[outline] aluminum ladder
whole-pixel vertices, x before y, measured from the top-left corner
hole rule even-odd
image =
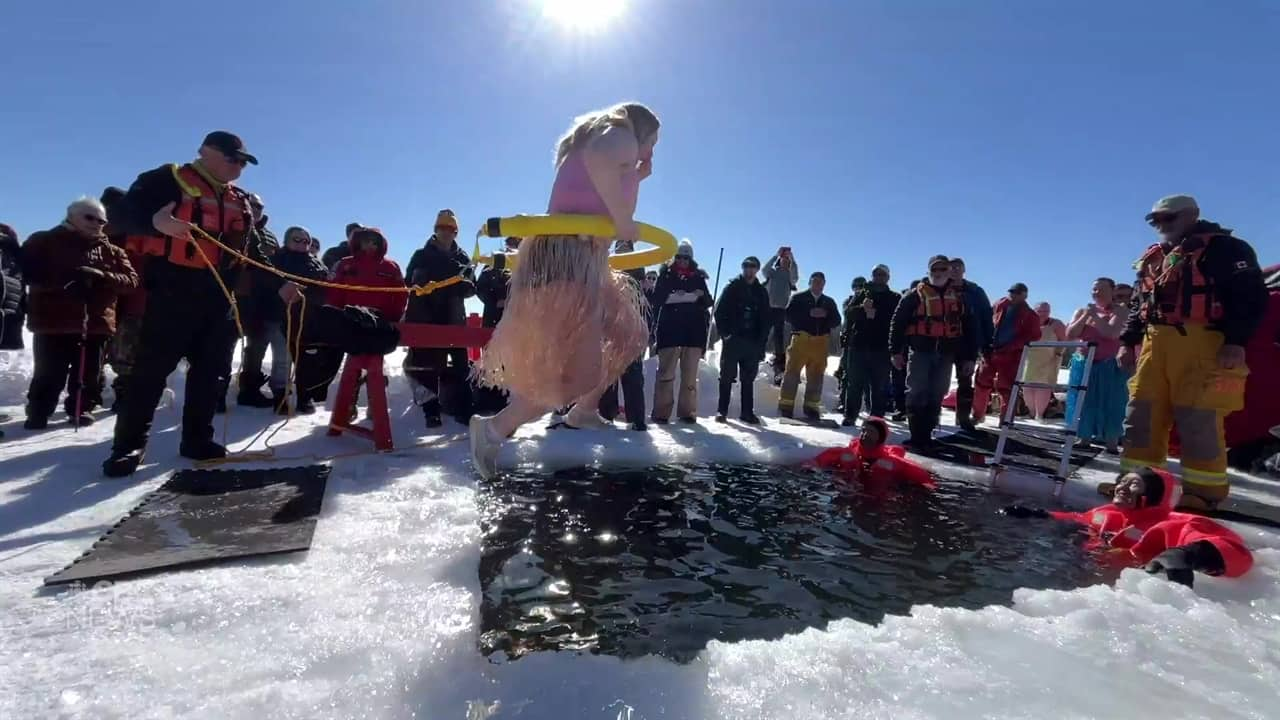
[[[1000,419],[1000,432],[994,456],[989,461],[991,482],[995,483],[1005,468],[1003,464],[1005,446],[1009,432],[1021,425],[1044,431],[1043,427],[1030,425],[1024,421],[1015,420],[1017,400],[1021,388],[1044,389],[1055,391],[1078,391],[1078,398],[1071,417],[1065,418],[1066,426],[1060,431],[1063,435],[1063,446],[1060,463],[1055,477],[1054,498],[1059,500],[1069,472],[1071,455],[1076,441],[1080,416],[1085,399],[1096,348],[1096,342],[1080,340],[1032,342],[1024,347],[1008,402],[1002,409]],[[1048,348],[1082,350],[1086,351],[1083,376],[1080,385],[1052,383],[1026,382],[1024,378],[1030,350],[1035,348]]]

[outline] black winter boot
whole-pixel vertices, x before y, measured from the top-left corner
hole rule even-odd
[[[140,448],[135,450],[123,451],[113,450],[111,455],[102,465],[103,474],[108,477],[115,478],[125,477],[133,474],[144,459],[144,450]]]
[[[441,402],[437,399],[432,399],[421,405],[425,420],[425,424],[428,429],[438,428],[442,426],[441,407]]]
[[[198,461],[203,461],[223,458],[227,455],[226,448],[218,443],[210,440],[199,442],[184,442],[180,444],[179,454],[183,457]]]
[[[916,450],[928,449],[932,444],[932,424],[929,418],[919,413],[913,413],[908,416],[908,425],[910,437],[904,444]]]

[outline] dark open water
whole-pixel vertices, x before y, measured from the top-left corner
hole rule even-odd
[[[1009,519],[995,512],[1015,498],[993,493],[984,485],[943,478],[934,492],[913,487],[875,493],[821,473],[763,465],[731,466],[701,465],[618,471],[577,470],[546,475],[505,475],[480,487],[482,554],[479,571],[482,588],[480,647],[485,655],[513,657],[540,650],[574,650],[628,657],[654,653],[684,663],[712,640],[772,639],[844,617],[877,624],[886,614],[906,614],[916,603],[969,608],[1008,603],[1018,587],[1067,589],[1113,580],[1084,549],[1079,529],[1060,522]]]

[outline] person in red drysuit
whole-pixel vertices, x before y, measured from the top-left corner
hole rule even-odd
[[[888,437],[888,427],[885,421],[878,417],[870,417],[863,423],[860,436],[853,439],[846,447],[823,450],[810,464],[816,467],[833,471],[845,477],[873,484],[885,484],[896,482],[934,487],[934,482],[928,470],[905,457],[905,449],[901,446],[884,444]]]
[[[1165,573],[1169,580],[1192,587],[1195,569],[1213,576],[1239,577],[1252,567],[1252,554],[1236,533],[1206,517],[1173,511],[1181,494],[1181,484],[1165,470],[1145,467],[1124,473],[1117,479],[1112,502],[1084,512],[1053,512],[1016,505],[1004,507],[1003,514],[1019,518],[1051,518],[1079,523],[1089,528],[1094,542],[1108,547],[1115,557],[1131,564],[1144,566],[1148,573]]]

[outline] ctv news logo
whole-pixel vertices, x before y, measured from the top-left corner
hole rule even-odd
[[[73,583],[57,598],[62,608],[62,624],[66,630],[88,632],[116,634],[148,631],[156,628],[159,611],[153,598],[145,593],[128,591],[125,586],[117,587],[112,581],[100,580],[91,584]]]

